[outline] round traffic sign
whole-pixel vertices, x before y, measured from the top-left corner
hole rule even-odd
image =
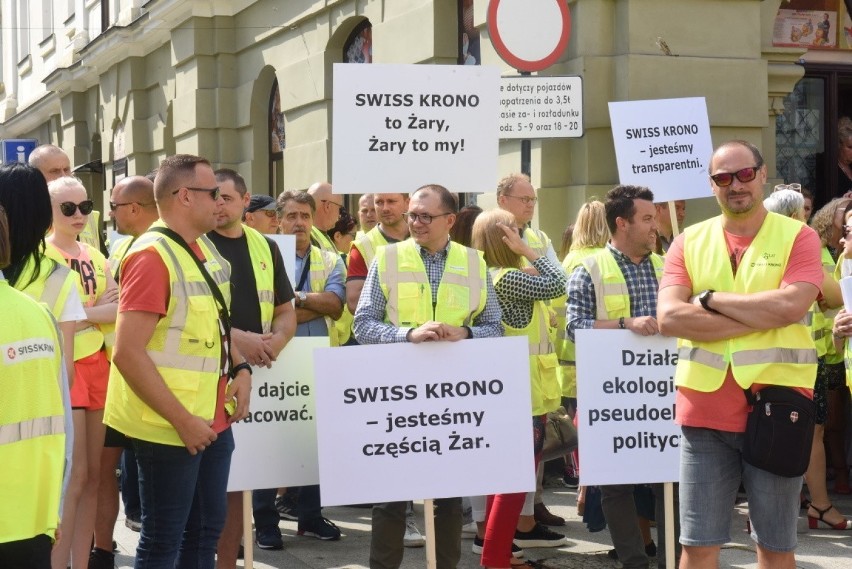
[[[502,59],[517,70],[530,72],[542,70],[555,63],[565,50],[570,36],[570,14],[566,0],[490,0],[487,13],[487,26],[493,46]]]

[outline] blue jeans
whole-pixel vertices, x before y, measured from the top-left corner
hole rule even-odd
[[[133,444],[138,465],[140,496],[142,507],[142,527],[134,569],[170,569],[177,568],[214,569],[217,543],[226,518],[226,490],[234,442],[232,431],[228,428],[205,450],[193,456],[183,447],[159,444],[134,439]]]
[[[135,454],[131,447],[125,449],[122,453],[120,471],[121,469],[120,484],[121,494],[124,506],[125,515],[130,518],[140,519],[141,513],[141,506],[139,496],[138,468],[136,463]]]

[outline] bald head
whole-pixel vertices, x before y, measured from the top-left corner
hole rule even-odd
[[[71,175],[71,170],[70,159],[63,149],[51,144],[45,144],[37,147],[33,150],[28,159],[30,165],[40,170],[48,183],[59,178]]]
[[[314,200],[316,204],[316,212],[314,220],[314,225],[322,231],[327,231],[334,227],[340,216],[340,212],[343,207],[342,196],[335,196],[332,192],[332,185],[327,182],[316,182],[309,187],[307,192]]]
[[[138,236],[145,232],[158,217],[158,214],[154,197],[154,186],[152,181],[142,176],[132,176],[123,179],[116,184],[112,190],[110,198],[110,216],[114,221],[118,232],[125,235]]]

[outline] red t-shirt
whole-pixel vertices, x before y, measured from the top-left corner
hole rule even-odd
[[[121,272],[121,293],[119,299],[119,312],[132,311],[140,311],[154,313],[162,317],[166,315],[170,296],[169,276],[167,267],[157,252],[149,249],[137,253],[126,259]],[[228,428],[227,415],[225,411],[224,402],[228,379],[227,375],[222,375],[217,388],[217,403],[212,427],[217,434]],[[189,246],[200,260],[204,260],[203,254],[196,242]]]
[[[347,270],[347,281],[355,279],[366,279],[369,267],[367,266],[364,258],[358,248],[353,245],[350,250],[349,254],[347,258],[348,263]]]
[[[685,426],[708,428],[730,432],[744,432],[748,411],[748,407],[743,389],[737,384],[729,366],[723,385],[715,392],[702,392],[684,387],[677,387],[675,423]],[[823,279],[823,270],[821,264],[821,244],[817,235],[812,229],[804,225],[796,237],[779,289],[794,283],[803,282],[811,284],[820,289]],[[692,283],[685,266],[683,254],[683,234],[674,240],[666,255],[664,274],[661,280],[660,289],[674,285],[682,286],[692,289]],[[753,238],[734,235],[726,231],[725,236],[729,254],[737,254],[737,266]],[[797,389],[808,397],[812,397],[812,389]],[[762,384],[752,384],[752,392],[766,386]]]

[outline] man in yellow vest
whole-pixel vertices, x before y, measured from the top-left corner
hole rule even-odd
[[[231,302],[232,340],[250,365],[269,368],[292,337],[296,327],[295,313],[291,302],[294,295],[279,249],[275,242],[253,229],[241,223],[242,215],[251,198],[242,176],[232,169],[218,169],[215,174],[224,203],[215,228],[208,236],[220,253],[231,264]],[[254,490],[253,500],[257,545],[264,549],[282,549],[283,543],[279,527],[279,517],[274,503],[276,490]],[[242,529],[242,492],[229,492],[228,497],[228,515],[218,548],[217,563],[220,568],[235,567]]]
[[[376,226],[377,222],[376,208],[374,204],[374,194],[368,193],[362,195],[359,199],[358,204],[359,208],[358,213],[359,229],[356,236],[356,239],[364,235]]]
[[[658,334],[656,318],[658,282],[662,273],[663,260],[653,252],[656,244],[657,230],[652,192],[645,187],[618,185],[606,193],[605,214],[611,237],[605,248],[582,260],[580,265],[572,272],[567,287],[568,298],[566,319],[568,336],[574,341],[576,329],[626,329],[643,336]],[[645,545],[638,524],[633,484],[601,486],[603,512],[609,528],[617,557],[626,569],[648,569],[652,542]],[[658,537],[665,534],[661,485],[655,489],[657,507]],[[661,551],[665,551],[664,539],[659,537]],[[576,359],[581,360],[584,354],[578,353]]]
[[[404,217],[409,204],[409,195],[402,193],[370,194],[375,216],[379,219],[378,223],[363,236],[355,240],[352,244],[349,256],[349,265],[346,282],[346,301],[348,309],[354,314],[370,266],[378,249],[390,243],[394,243],[407,239],[409,235],[409,229]]]
[[[251,368],[230,339],[230,266],[204,234],[215,228],[223,203],[210,162],[197,156],[179,154],[163,159],[154,182],[155,196],[161,219],[136,241],[121,265],[121,291],[114,352],[104,422],[131,438],[137,459],[142,507],[142,529],[135,560],[138,567],[213,566],[217,542],[225,520],[227,483],[234,442],[230,424],[247,416],[251,389]]]
[[[449,237],[449,230],[455,221],[457,201],[445,187],[428,184],[416,190],[409,201],[407,217],[412,239],[380,248],[370,268],[355,314],[354,329],[357,340],[362,344],[406,342],[457,341],[469,338],[500,337],[503,333],[501,311],[481,253],[452,242]],[[376,504],[373,509],[370,569],[397,569],[402,563],[406,522],[406,502]],[[460,559],[462,515],[460,498],[436,499],[436,552],[438,569],[455,569]],[[400,271],[402,265],[420,270]]]
[[[689,228],[674,241],[666,256],[665,274],[659,293],[658,317],[661,333],[681,338],[676,375],[676,422],[682,426],[680,491],[683,555],[681,568],[717,567],[721,545],[730,540],[731,507],[741,481],[748,495],[752,537],[756,541],[758,568],[791,569],[795,566],[796,534],[801,477],[785,478],[744,463],[741,452],[749,407],[743,389],[756,390],[769,385],[783,385],[808,395],[814,386],[817,364],[816,348],[803,318],[818,295],[823,276],[820,260],[820,240],[812,229],[795,220],[765,211],[762,194],[768,172],[758,148],[745,141],[728,141],[715,150],[709,164],[711,187],[723,214]]]
[[[339,345],[336,328],[333,323],[341,317],[343,310],[345,270],[342,258],[336,250],[329,252],[313,244],[311,239],[314,215],[319,208],[309,192],[284,191],[277,199],[282,211],[280,223],[281,234],[296,236],[296,261],[295,265],[296,295],[296,336],[329,336],[332,347]],[[295,505],[297,512],[298,534],[332,541],[340,539],[340,530],[331,522],[321,515],[319,485],[312,485],[299,488],[288,488],[287,499],[298,493]]]
[[[554,264],[561,267],[561,264],[552,245],[550,238],[540,229],[535,229],[530,226],[538,198],[528,175],[513,172],[499,181],[497,187],[497,199],[498,207],[512,214],[515,218],[517,225],[521,230],[522,240],[539,255],[547,257]],[[536,522],[550,526],[565,526],[565,519],[550,512],[542,500],[544,463],[540,462],[536,471],[537,482],[536,493],[527,496],[521,516],[527,518],[527,524],[534,518]],[[524,257],[521,263],[528,263]]]
[[[332,194],[332,185],[327,182],[316,182],[308,188],[307,193],[313,198],[315,206],[311,231],[311,238],[314,244],[322,250],[337,254],[337,250],[334,244],[328,236],[326,232],[333,228],[340,216],[340,212],[344,207],[343,196]]]
[[[3,482],[0,486],[0,567],[28,569],[50,569],[52,547],[58,529],[65,457],[67,418],[70,414],[67,390],[67,379],[62,371],[62,347],[57,326],[46,307],[10,286],[0,271],[0,304],[3,308],[3,325],[0,329],[0,388],[4,402],[0,407],[0,462],[3,466]],[[5,210],[0,206],[0,269],[6,268],[10,263],[11,251]]]

